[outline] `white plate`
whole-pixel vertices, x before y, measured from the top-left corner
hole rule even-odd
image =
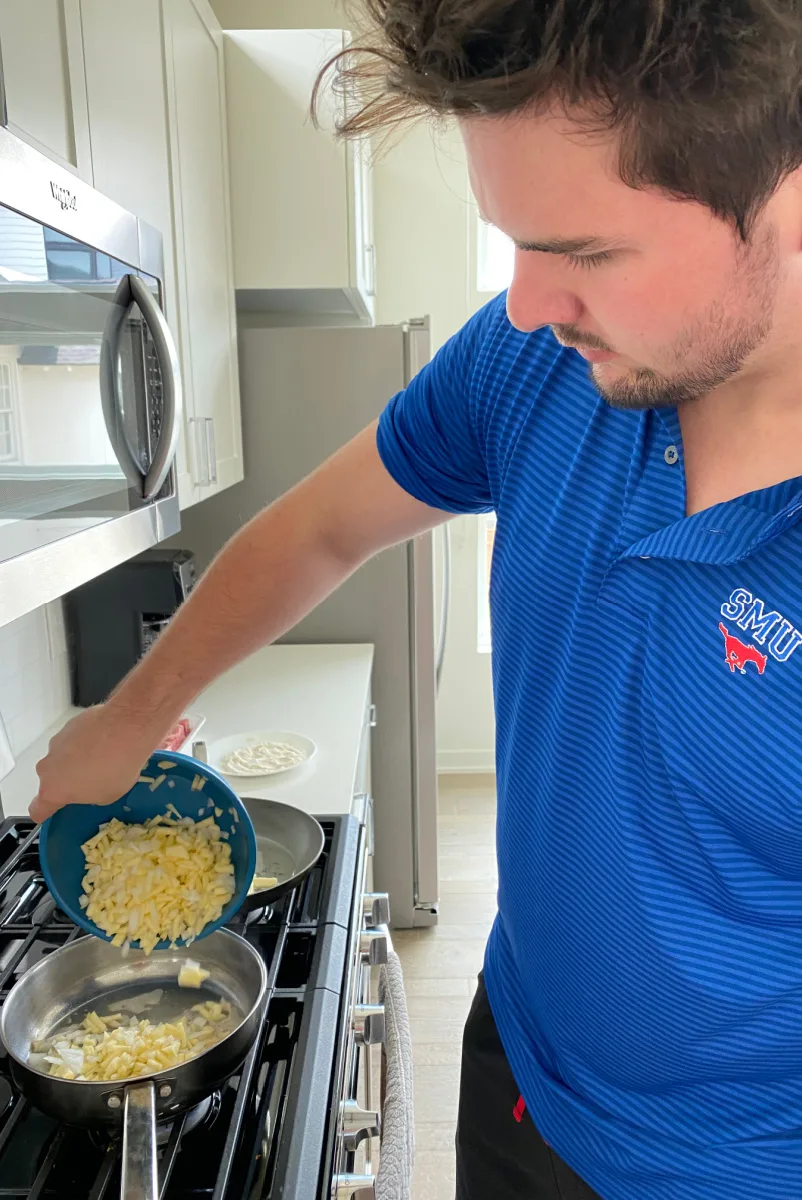
[[[231,779],[262,778],[274,778],[280,776],[288,776],[301,770],[316,755],[317,747],[312,740],[297,733],[286,731],[263,730],[237,734],[217,740],[208,746],[208,762],[211,767]],[[303,760],[298,764],[268,772],[264,770],[228,775],[222,764],[224,759],[237,749],[266,742],[288,743],[303,753]]]

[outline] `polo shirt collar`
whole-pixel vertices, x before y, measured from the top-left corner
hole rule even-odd
[[[722,503],[689,517],[685,517],[686,491],[681,429],[676,409],[663,409],[645,413],[641,423],[641,476],[631,484],[629,503],[622,517],[616,541],[617,561],[638,558],[660,558],[712,564],[727,564],[743,560],[802,519],[802,476]]]

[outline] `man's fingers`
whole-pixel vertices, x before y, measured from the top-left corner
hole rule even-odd
[[[43,823],[56,809],[49,805],[38,794],[29,807],[29,816],[38,824]]]

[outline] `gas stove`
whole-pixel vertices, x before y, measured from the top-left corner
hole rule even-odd
[[[381,1011],[367,1004],[364,983],[369,964],[381,960],[381,946],[369,928],[371,918],[386,919],[386,898],[364,896],[366,855],[363,827],[350,815],[320,820],[326,837],[323,855],[304,883],[269,908],[254,912],[231,926],[258,949],[268,969],[268,996],[259,1033],[241,1070],[197,1108],[159,1127],[160,1200],[317,1200],[370,1195],[369,1179],[355,1173],[355,1151],[361,1140],[378,1134],[378,1113],[362,1112],[355,1093],[364,1046],[381,1038]],[[14,1088],[6,1055],[0,1048],[0,1197],[14,1200],[110,1200],[120,1195],[120,1141],[106,1132],[61,1126],[31,1106]],[[57,909],[40,872],[36,827],[28,820],[13,817],[0,824],[0,1004],[21,975],[48,953],[83,934]]]

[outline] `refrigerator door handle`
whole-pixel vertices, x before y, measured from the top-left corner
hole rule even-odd
[[[442,541],[442,578],[440,622],[437,647],[435,675],[436,685],[436,693],[439,694],[447,637],[448,631],[451,583],[451,536],[449,523],[441,525]]]
[[[436,923],[439,894],[437,851],[437,779],[435,667],[436,663],[436,607],[434,585],[434,532],[428,532],[413,539],[408,545],[410,590],[410,664],[412,691],[413,849],[415,910],[413,916],[414,926]]]

